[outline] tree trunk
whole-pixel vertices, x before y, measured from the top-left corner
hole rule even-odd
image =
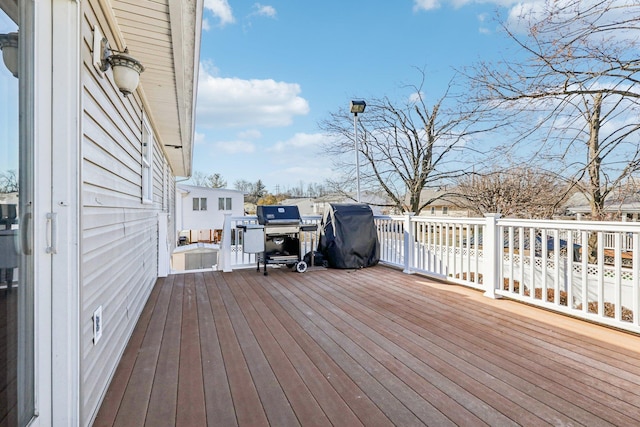
[[[605,215],[604,210],[604,206],[605,198],[602,193],[600,180],[601,164],[602,160],[600,154],[599,140],[600,120],[602,101],[602,93],[595,94],[593,109],[590,119],[589,126],[590,132],[588,144],[588,157],[589,189],[591,196],[590,200],[592,220],[603,220]],[[592,232],[589,238],[588,245],[588,261],[591,263],[597,263],[597,232]]]

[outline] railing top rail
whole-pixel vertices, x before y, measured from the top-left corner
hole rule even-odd
[[[483,224],[487,221],[483,218],[473,218],[451,217],[440,217],[436,218],[424,216],[411,216],[410,219],[412,222],[431,223],[443,223],[470,224]],[[406,216],[404,215],[375,215],[374,219],[385,220],[406,221]]]
[[[542,220],[520,219],[513,219],[501,218],[496,221],[499,226],[530,227],[552,229],[556,229],[582,231],[626,232],[640,232],[640,223],[600,221],[585,221],[563,220]]]
[[[482,225],[486,224],[486,218],[473,218],[451,217],[445,218],[443,217],[435,218],[420,216],[415,216],[411,217],[411,222],[430,223],[455,224]]]

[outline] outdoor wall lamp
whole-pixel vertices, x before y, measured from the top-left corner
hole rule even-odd
[[[0,34],[0,49],[2,50],[3,60],[8,70],[12,73],[14,77],[18,77],[18,32],[12,32],[7,34]]]
[[[136,90],[139,83],[139,76],[144,70],[143,64],[128,54],[128,47],[122,52],[110,48],[107,38],[102,38],[100,42],[100,71],[105,72],[112,67],[114,80],[119,90],[126,97]]]
[[[354,144],[356,160],[356,171],[357,193],[357,202],[360,203],[361,201],[359,161],[359,151],[357,135],[357,117],[358,113],[363,113],[365,109],[366,105],[365,101],[361,100],[352,100],[350,104],[350,112],[354,114]]]

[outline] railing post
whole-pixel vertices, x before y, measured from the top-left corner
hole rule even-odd
[[[499,234],[499,228],[496,221],[502,216],[496,213],[494,214],[485,214],[486,222],[485,234],[483,238],[482,246],[484,262],[484,269],[483,280],[485,288],[484,296],[492,298],[498,298],[495,291],[500,284],[499,274],[500,268],[500,262],[502,262],[503,248],[502,238]]]
[[[222,272],[232,272],[231,263],[231,213],[224,213],[224,222],[222,235],[221,254],[220,261],[222,261]]]
[[[414,244],[414,233],[413,228],[411,222],[411,218],[416,214],[412,212],[405,212],[404,227],[404,268],[403,272],[407,274],[413,274],[412,267],[413,262]]]

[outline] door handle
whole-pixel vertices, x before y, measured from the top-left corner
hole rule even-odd
[[[47,222],[47,244],[46,253],[51,254],[57,254],[57,213],[51,212],[46,214]]]
[[[32,254],[31,248],[29,245],[29,236],[32,216],[31,212],[28,212],[23,215],[22,219],[19,224],[20,242],[21,250],[23,254],[28,256]]]

